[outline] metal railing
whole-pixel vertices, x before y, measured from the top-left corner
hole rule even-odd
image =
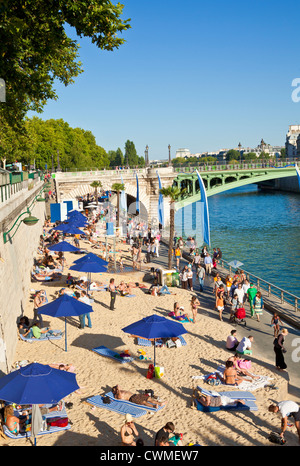
[[[256,286],[258,290],[266,292],[268,297],[274,296],[279,299],[281,304],[286,303],[292,306],[297,313],[298,309],[298,304],[300,297],[297,296],[259,277],[243,269],[243,270],[246,275],[248,280]],[[224,268],[228,270],[230,274],[238,268],[232,266],[228,262],[223,259],[219,259],[219,264]]]

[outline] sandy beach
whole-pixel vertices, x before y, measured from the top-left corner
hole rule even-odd
[[[167,402],[167,407],[156,413],[148,413],[134,421],[145,446],[153,446],[156,432],[170,420],[175,424],[176,432],[183,433],[183,444],[195,443],[205,446],[272,446],[267,437],[270,432],[280,428],[280,416],[268,412],[268,405],[289,398],[286,379],[261,355],[254,353],[251,371],[256,374],[270,377],[278,389],[272,390],[261,388],[254,391],[258,411],[243,411],[204,413],[190,408],[193,389],[197,385],[210,389],[209,385],[199,378],[192,378],[205,375],[217,369],[220,364],[224,364],[231,353],[225,349],[225,341],[232,328],[227,319],[221,322],[214,308],[211,287],[207,286],[204,295],[211,306],[200,304],[196,323],[183,323],[188,332],[184,335],[187,345],[179,348],[158,348],[156,352],[157,364],[164,367],[164,378],[150,380],[146,378],[148,365],[153,362],[153,348],[145,348],[147,361],[138,359],[140,346],[136,344],[134,339],[120,329],[153,313],[166,317],[177,300],[191,316],[190,301],[192,292],[172,287],[173,295],[157,296],[146,295],[144,288],[133,288],[134,297],[129,298],[117,296],[115,312],[109,309],[110,295],[107,291],[93,292],[92,328],[79,329],[79,319],[68,318],[68,352],[64,351],[64,340],[28,343],[19,340],[14,361],[39,362],[43,364],[60,363],[73,364],[81,392],[69,395],[65,400],[73,402],[73,407],[67,411],[72,424],[72,429],[56,434],[38,436],[38,446],[121,446],[120,429],[124,420],[122,415],[86,404],[85,400],[91,396],[104,394],[117,384],[122,388],[134,392],[152,389],[156,395]],[[91,350],[101,345],[120,352],[127,350],[136,359],[131,363],[121,364],[97,354]],[[107,284],[113,275],[118,285],[121,280],[143,283],[144,272],[130,272],[116,275],[105,273],[92,277]],[[50,302],[58,296],[54,294],[66,284],[62,281],[45,284],[32,283],[32,290],[45,289]],[[1,445],[18,446],[31,445],[30,440],[1,439]],[[285,435],[290,446],[299,444],[295,427],[290,427]],[[44,317],[44,321],[50,324],[51,328],[64,330],[64,320]],[[28,290],[28,305],[23,313],[33,319],[33,304],[30,300],[30,290]],[[67,269],[78,256],[65,252],[67,263],[63,278]],[[239,325],[237,329],[237,338],[245,337],[245,330]],[[129,256],[129,246],[122,244],[123,255]],[[216,386],[215,391],[225,390],[226,386]],[[80,277],[83,273],[73,272],[73,276]],[[272,330],[269,341],[273,341]],[[88,251],[96,252],[87,246]],[[146,269],[150,268],[152,264],[147,264]],[[227,310],[223,316],[229,316]]]

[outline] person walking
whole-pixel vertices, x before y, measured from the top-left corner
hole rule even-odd
[[[250,287],[247,292],[249,301],[251,317],[252,319],[254,316],[253,302],[255,295],[256,297],[257,289],[252,282],[251,284],[250,282]]]
[[[253,300],[253,309],[256,316],[258,323],[260,320],[259,318],[261,314],[262,316],[264,306],[263,301],[262,295],[260,291],[257,291],[257,292]]]
[[[110,281],[108,288],[108,290],[110,293],[111,300],[110,303],[110,310],[115,310],[116,294],[117,294],[115,285],[114,278],[111,278]]]
[[[209,253],[208,252],[204,259],[205,268],[206,270],[206,274],[209,275],[211,274],[212,263],[212,259]]]
[[[283,344],[284,344],[285,336],[288,335],[288,330],[284,328],[285,329],[282,329],[279,335],[275,338],[273,342],[275,355],[275,365],[277,369],[281,371],[286,369],[288,367],[287,366],[284,359],[284,353],[286,353],[286,350]]]
[[[200,292],[202,292],[204,291],[204,287],[205,271],[204,267],[200,265],[197,271],[197,275],[199,283],[200,288]]]

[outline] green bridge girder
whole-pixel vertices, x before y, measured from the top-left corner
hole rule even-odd
[[[209,172],[199,172],[206,188],[207,197],[224,192],[228,190],[243,186],[250,184],[255,184],[263,181],[285,177],[296,176],[296,171],[295,167],[288,167],[284,168],[272,168],[242,169],[224,170]],[[196,172],[191,173],[182,173],[177,175],[172,184],[186,189],[185,193],[175,205],[175,211],[190,204],[199,201],[201,198],[198,178]]]

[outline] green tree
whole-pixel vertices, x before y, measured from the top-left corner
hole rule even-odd
[[[228,151],[226,155],[226,160],[228,161],[239,160],[241,156],[240,157],[240,152],[237,150],[232,149]]]
[[[79,42],[68,37],[65,26],[69,26],[74,29],[79,37],[87,37],[101,50],[113,51],[126,41],[118,35],[130,28],[129,20],[122,20],[123,7],[120,3],[114,4],[109,0],[41,0],[2,0],[0,8],[1,17],[0,40],[0,54],[1,58],[0,75],[6,84],[6,104],[0,107],[0,122],[7,121],[12,126],[19,127],[28,110],[41,111],[48,99],[58,99],[53,85],[57,79],[66,86],[74,82],[74,78],[82,72],[82,65],[78,59]]]
[[[175,231],[175,202],[184,194],[185,190],[175,186],[171,186],[169,187],[160,189],[160,193],[169,200],[170,204],[170,228],[169,239],[168,262],[168,268],[171,269],[172,267],[172,255],[173,243]]]
[[[285,159],[286,157],[286,149],[285,148],[281,148],[280,153],[280,158],[281,158]]]
[[[134,167],[139,164],[138,163],[139,160],[135,146],[133,142],[129,140],[127,140],[125,144],[125,152],[124,156],[125,162],[128,166],[133,167]]]
[[[96,204],[98,205],[98,189],[102,187],[102,185],[101,181],[95,181],[97,180],[93,181],[90,185],[91,187],[95,189]]]
[[[120,221],[120,193],[122,190],[123,192],[125,188],[124,184],[115,182],[117,183],[115,183],[113,184],[111,189],[117,193],[117,222],[116,226],[119,227]]]
[[[257,154],[253,152],[248,152],[250,153],[245,153],[244,152],[243,157],[245,161],[252,160],[256,160],[257,158]]]

